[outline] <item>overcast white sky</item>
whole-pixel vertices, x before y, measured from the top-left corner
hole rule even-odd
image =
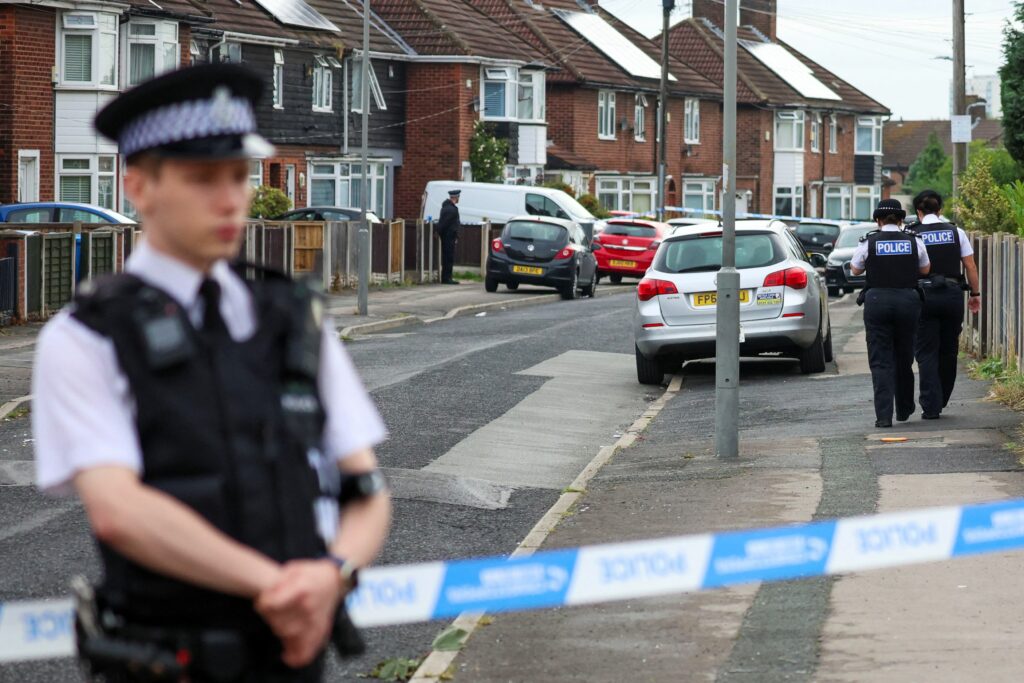
[[[890,108],[895,118],[914,119],[948,118],[952,62],[933,58],[952,55],[952,0],[778,0],[778,35],[785,41]],[[995,74],[1001,62],[1002,28],[1012,12],[1012,0],[966,0],[966,58],[968,76]],[[658,0],[600,0],[601,5],[649,37],[660,32],[662,3]],[[673,23],[690,15],[689,0],[676,0],[677,8],[671,17]]]

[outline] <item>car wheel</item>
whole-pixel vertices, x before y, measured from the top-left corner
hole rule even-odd
[[[561,296],[564,300],[571,300],[579,298],[580,290],[579,292],[578,271],[574,271],[573,273],[571,282],[563,287],[560,292]]]
[[[655,360],[649,360],[641,353],[638,347],[635,347],[636,365],[638,382],[647,385],[660,385],[664,378],[664,371],[661,363]]]
[[[596,297],[596,292],[598,284],[598,279],[596,271],[593,276],[589,285],[583,288],[582,295],[587,297],[592,298]]]
[[[836,297],[840,295],[840,287],[828,286],[828,295],[831,297]]]
[[[618,274],[610,274],[609,277],[610,282],[614,284],[621,284],[622,280],[622,275]]]
[[[826,362],[831,362],[834,360],[831,325],[829,322],[827,335],[824,342],[824,357]]]
[[[505,284],[507,285],[506,286],[509,291],[514,291],[518,290],[519,286],[519,282],[509,282]]]
[[[485,277],[485,290],[490,293],[496,292],[498,288],[498,281],[491,277]]]
[[[807,349],[800,350],[799,358],[800,370],[802,374],[810,374],[823,372],[826,366],[824,345],[820,328],[813,342]]]

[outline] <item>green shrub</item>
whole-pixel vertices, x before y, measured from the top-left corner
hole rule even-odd
[[[543,186],[549,188],[563,191],[571,197],[575,197],[575,190],[568,184],[558,180],[550,180],[552,181],[545,182]]]
[[[473,182],[500,183],[504,182],[504,172],[509,150],[509,144],[507,140],[499,139],[493,135],[493,126],[478,120],[474,126],[474,133],[470,142],[470,162]]]
[[[250,208],[250,218],[273,218],[287,211],[292,208],[291,201],[282,190],[266,185],[261,185],[254,190],[253,196]]]
[[[578,197],[578,202],[592,214],[596,217],[602,219],[610,217],[611,215],[600,203],[597,197],[591,194],[585,194]]]
[[[1017,226],[1010,203],[1001,188],[993,178],[990,158],[982,156],[973,160],[968,168],[961,177],[960,196],[954,207],[960,220],[964,222],[966,228],[990,234],[1004,232],[1017,233]]]

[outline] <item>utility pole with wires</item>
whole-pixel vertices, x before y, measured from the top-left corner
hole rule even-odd
[[[966,107],[965,58],[965,5],[964,0],[953,0],[953,93],[954,99],[953,116],[960,116],[968,114]],[[959,196],[960,176],[966,170],[967,156],[967,143],[955,142],[953,146],[953,169],[952,188],[954,197]]]
[[[359,96],[361,104],[361,184],[360,201],[361,219],[358,235],[358,314],[364,316],[368,314],[368,288],[370,273],[370,226],[367,213],[369,204],[368,151],[369,78],[370,47],[369,42],[369,0],[363,0],[363,35],[362,58],[360,67],[361,75],[361,87]]]
[[[662,62],[660,86],[657,129],[658,133],[657,172],[657,203],[656,214],[659,221],[664,219],[666,173],[668,98],[668,59],[669,25],[670,13],[675,9],[675,0],[662,0],[663,8],[662,53]]]

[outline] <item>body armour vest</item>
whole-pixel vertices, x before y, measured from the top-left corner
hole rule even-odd
[[[931,264],[931,273],[940,274],[946,277],[960,279],[962,277],[959,230],[953,225],[948,223],[925,224],[917,225],[917,231],[926,246]]]
[[[307,377],[298,377],[288,369],[288,354],[296,333],[297,285],[284,277],[249,283],[258,322],[254,336],[242,342],[205,340],[193,327],[185,312],[169,295],[126,273],[102,279],[75,300],[72,316],[113,342],[119,364],[126,376],[134,399],[136,426],[143,456],[142,482],[186,504],[223,533],[277,561],[322,556],[326,548],[316,529],[314,506],[320,484],[309,460],[309,439],[297,433],[295,417],[286,412],[285,394],[298,383],[312,388],[306,403],[307,433],[315,431],[318,446],[323,424],[323,410],[316,391],[315,360]],[[131,620],[168,626],[221,626],[260,631],[265,628],[249,601],[200,588],[146,569],[100,543],[106,577],[98,592],[105,602]]]
[[[900,231],[878,231],[868,235],[866,240],[868,248],[866,263],[866,287],[891,288],[916,288],[919,274],[919,259],[917,241],[913,236]]]

